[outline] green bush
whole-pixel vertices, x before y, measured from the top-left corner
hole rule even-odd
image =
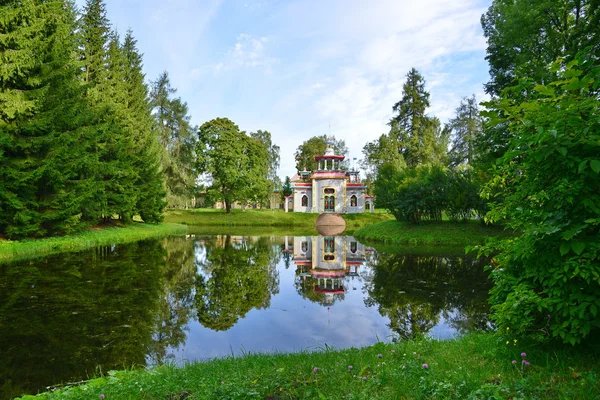
[[[397,220],[418,223],[422,221],[441,221],[444,212],[453,220],[464,220],[469,219],[482,208],[483,202],[478,194],[479,186],[473,181],[470,170],[459,171],[447,169],[438,165],[425,165],[410,169],[398,169],[390,165],[384,165],[380,171],[376,185],[377,206],[389,209]]]
[[[504,92],[500,98],[487,104],[491,110],[488,115],[493,123],[507,126],[511,134],[508,151],[498,162],[494,177],[484,190],[485,195],[503,200],[493,202],[487,218],[493,221],[506,221],[507,226],[523,234],[519,237],[488,245],[484,252],[500,252],[492,276],[495,283],[491,298],[495,320],[500,329],[509,328],[517,335],[528,335],[540,340],[559,338],[567,343],[576,344],[600,329],[600,259],[600,111],[598,104],[600,81],[600,68],[580,57],[567,65],[556,63],[552,70],[560,75],[560,80],[544,85],[525,80]]]

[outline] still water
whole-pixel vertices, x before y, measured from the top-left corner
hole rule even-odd
[[[348,236],[324,237],[296,237],[188,236],[147,241],[0,265],[0,398],[9,398],[26,393],[34,393],[56,383],[78,381],[108,370],[173,362],[177,363],[250,352],[295,351],[325,347],[346,348],[425,335],[443,339],[468,331],[489,329],[487,297],[491,285],[483,268],[485,261],[463,256],[456,252],[426,255],[394,250],[377,251]]]

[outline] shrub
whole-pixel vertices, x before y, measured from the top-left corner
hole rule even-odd
[[[397,220],[418,223],[422,221],[441,221],[444,211],[454,220],[463,220],[471,218],[475,212],[481,208],[482,201],[478,193],[480,188],[473,180],[469,170],[461,171],[450,170],[438,165],[425,165],[410,169],[398,169],[390,165],[385,165],[380,171],[376,185],[376,194],[379,207],[388,208]]]
[[[598,107],[600,68],[580,57],[566,65],[556,63],[552,70],[560,75],[560,80],[544,85],[524,80],[487,105],[491,110],[488,115],[495,124],[505,124],[510,131],[509,150],[499,161],[493,178],[483,192],[503,200],[492,203],[487,218],[493,221],[505,220],[508,226],[523,234],[519,237],[489,245],[484,252],[499,251],[498,264],[492,275],[495,285],[492,291],[493,316],[499,328],[511,327],[519,335],[532,335],[539,340],[558,338],[574,345],[600,328],[600,259],[600,111]]]

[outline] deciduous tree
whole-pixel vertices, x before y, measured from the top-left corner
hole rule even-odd
[[[305,170],[310,171],[315,171],[319,166],[313,157],[322,155],[326,152],[328,137],[324,135],[313,137],[303,142],[297,149],[295,153],[296,164],[296,168],[298,172]],[[347,156],[348,150],[344,140],[337,140],[334,135],[332,138],[333,142],[333,149],[335,154]]]

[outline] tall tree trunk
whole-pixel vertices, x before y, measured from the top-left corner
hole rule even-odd
[[[229,214],[231,213],[231,204],[230,200],[227,200],[226,198],[225,203],[226,209],[226,213]]]

